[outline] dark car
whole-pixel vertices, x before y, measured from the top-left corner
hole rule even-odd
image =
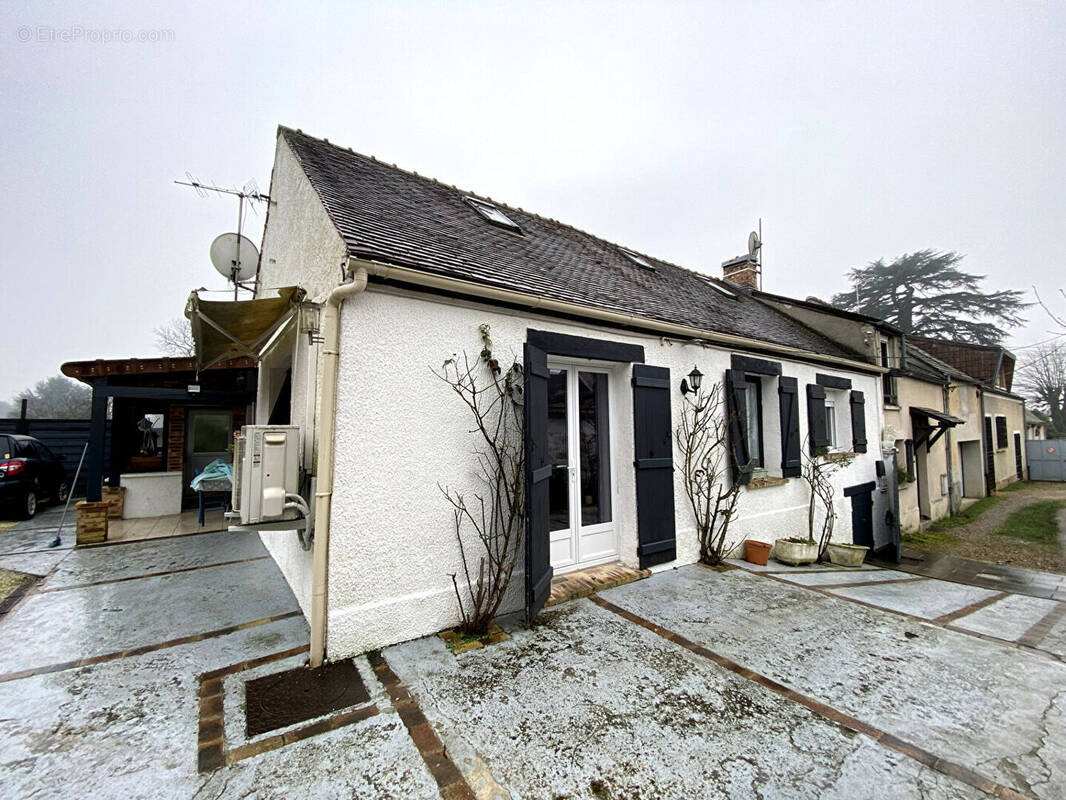
[[[30,436],[13,434],[0,434],[0,503],[8,507],[12,506],[21,518],[30,518],[36,513],[39,503],[50,499],[59,502],[66,502],[70,489],[69,477],[59,458],[40,441]]]

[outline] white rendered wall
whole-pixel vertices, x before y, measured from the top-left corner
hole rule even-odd
[[[474,487],[470,412],[432,372],[447,358],[465,350],[474,359],[481,348],[477,326],[489,322],[496,355],[503,361],[521,357],[528,327],[644,346],[646,364],[669,367],[675,387],[696,363],[709,380],[721,381],[730,363],[730,352],[471,304],[390,293],[373,288],[343,306],[337,417],[335,486],[331,519],[327,649],[331,660],[454,626],[459,616],[450,573],[462,572],[451,514],[437,482],[468,490]],[[631,367],[627,363],[613,369],[609,400],[615,425],[612,453],[615,508],[623,563],[636,565],[635,494],[633,459]],[[783,362],[784,374],[799,379],[801,438],[807,431],[805,386],[820,372],[852,378],[854,389],[864,391],[869,450],[835,478],[838,489],[837,540],[851,541],[850,501],[842,496],[843,487],[874,480],[881,412],[878,376],[850,373],[821,366]],[[738,541],[746,537],[770,541],[783,536],[806,536],[807,487],[796,477],[783,486],[744,491],[731,536]],[[675,471],[676,561],[657,568],[664,569],[698,560],[698,544],[679,469]],[[776,380],[764,382],[764,418],[768,468],[780,474],[780,440]],[[520,559],[509,604],[503,611],[521,608],[523,578]],[[680,420],[683,397],[673,392],[673,426]],[[476,552],[476,542],[469,541],[468,552]]]
[[[289,146],[279,136],[270,189],[271,199],[264,234],[260,271],[260,291],[285,286],[299,285],[307,291],[307,300],[321,301],[341,279],[341,266],[346,260],[346,247]],[[303,462],[306,469],[312,466],[315,449],[313,420],[316,403],[317,367],[321,349],[319,345],[310,345],[307,336],[295,332],[276,347],[260,366],[260,401],[257,405],[258,422],[265,423],[270,412],[272,399],[265,401],[262,390],[272,367],[277,364],[283,374],[285,366],[292,366],[291,423],[302,427]],[[295,531],[260,533],[264,544],[292,588],[305,616],[310,616],[311,582],[311,552],[302,550]]]

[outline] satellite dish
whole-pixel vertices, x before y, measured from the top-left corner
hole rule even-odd
[[[210,257],[215,269],[228,280],[239,282],[248,281],[255,276],[259,259],[259,254],[254,244],[248,237],[234,233],[222,233],[210,245]]]
[[[761,246],[761,242],[758,233],[753,231],[749,234],[748,243],[748,249],[749,255],[754,256],[756,255]]]

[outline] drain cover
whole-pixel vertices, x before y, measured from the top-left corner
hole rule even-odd
[[[300,667],[284,672],[257,678],[246,683],[246,735],[251,737],[331,713],[340,709],[369,701],[369,695],[353,661],[345,661],[327,664],[315,669]]]

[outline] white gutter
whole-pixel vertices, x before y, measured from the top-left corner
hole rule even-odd
[[[645,317],[547,298],[542,296],[497,288],[465,280],[441,276],[409,268],[349,257],[348,269],[360,269],[374,276],[485,299],[575,316],[667,334],[688,339],[697,339],[721,344],[733,349],[766,351],[801,360],[833,364],[868,373],[887,373],[888,369],[873,364],[835,356],[819,354],[793,347],[754,340],[748,338],[650,319]]]
[[[330,511],[333,486],[336,395],[339,358],[339,309],[344,300],[360,293],[366,288],[368,277],[367,270],[357,265],[351,280],[334,288],[325,303],[321,328],[324,340],[320,376],[317,438],[318,442],[314,515],[314,540],[313,544],[310,661],[310,667],[318,667],[324,662],[326,641],[326,613]]]

